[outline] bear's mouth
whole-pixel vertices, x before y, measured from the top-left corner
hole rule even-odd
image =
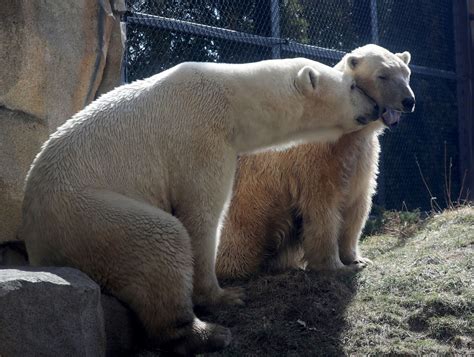
[[[401,114],[401,112],[390,108],[386,108],[386,109],[382,115],[382,120],[385,125],[390,128],[396,126],[400,120]]]

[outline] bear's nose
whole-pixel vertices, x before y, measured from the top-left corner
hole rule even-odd
[[[414,110],[415,102],[415,98],[411,97],[406,97],[408,98],[403,99],[402,104],[404,108],[404,111],[408,112],[412,112]]]

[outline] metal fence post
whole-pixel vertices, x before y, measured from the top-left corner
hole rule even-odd
[[[377,4],[376,0],[370,0],[370,9],[371,29],[371,39],[374,44],[378,44],[379,42],[378,29],[378,19],[377,8]]]
[[[384,158],[383,149],[380,153],[379,163],[380,169],[379,169],[377,193],[377,203],[381,206],[385,206],[386,198],[385,176],[383,168]],[[377,5],[377,0],[370,0],[370,7],[371,41],[375,44],[379,44],[378,18]]]
[[[470,193],[470,200],[474,197],[474,163],[474,106],[473,102],[474,98],[473,88],[474,84],[474,71],[472,67],[474,64],[471,51],[470,24],[468,6],[468,0],[457,0],[453,2],[453,17],[455,44],[455,49],[457,84],[458,114],[459,136],[459,151],[461,180],[466,172],[466,178],[464,184],[464,194],[468,189]]]
[[[121,73],[121,84],[125,84],[128,80],[127,75],[128,57],[127,38],[126,27],[127,29],[127,16],[123,15],[120,22],[121,36],[123,47],[123,53],[120,71]]]
[[[271,36],[274,38],[280,38],[280,13],[279,0],[270,0],[271,16]],[[281,53],[280,44],[277,44],[272,46],[272,57],[273,59],[277,59],[281,58]]]

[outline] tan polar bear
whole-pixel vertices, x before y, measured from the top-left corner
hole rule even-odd
[[[369,261],[360,255],[358,241],[370,211],[372,198],[375,190],[380,148],[378,138],[384,127],[397,123],[401,112],[410,112],[414,110],[415,98],[409,84],[410,76],[409,64],[411,55],[407,52],[394,54],[383,48],[375,45],[365,45],[348,54],[335,66],[337,70],[352,74],[359,86],[383,108],[387,108],[382,120],[374,122],[359,131],[345,135],[335,143],[315,143],[302,145],[283,151],[268,152],[240,157],[234,187],[234,192],[220,237],[216,269],[219,278],[229,278],[246,277],[261,270],[280,271],[290,268],[305,266],[313,270],[351,270],[363,268]]]
[[[245,64],[184,63],[155,76],[120,87],[101,97],[69,120],[50,137],[34,161],[27,177],[20,237],[25,240],[32,265],[66,265],[76,267],[87,273],[105,289],[129,305],[144,325],[152,342],[180,354],[200,353],[224,348],[230,342],[230,331],[223,327],[201,321],[193,314],[193,304],[241,303],[241,289],[220,289],[215,273],[216,235],[219,218],[229,196],[239,154],[295,140],[319,138],[330,141],[377,118],[380,113],[377,104],[356,87],[352,77],[319,63],[305,59],[287,59]]]

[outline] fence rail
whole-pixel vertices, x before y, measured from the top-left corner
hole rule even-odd
[[[186,33],[199,36],[224,39],[231,41],[269,47],[278,50],[273,52],[273,58],[279,58],[282,50],[309,56],[338,61],[346,54],[344,51],[337,50],[299,43],[288,39],[283,39],[279,37],[270,37],[250,34],[233,30],[215,27],[187,21],[168,18],[144,13],[136,12],[126,16],[125,21],[130,24],[136,24],[150,26],[160,29]],[[413,73],[449,79],[456,79],[456,72],[416,65],[409,65]],[[273,27],[272,34],[279,34],[279,32]],[[377,18],[374,14],[372,18]],[[278,23],[273,20],[273,24]],[[273,14],[272,18],[277,17]],[[373,37],[378,38],[378,36]]]

